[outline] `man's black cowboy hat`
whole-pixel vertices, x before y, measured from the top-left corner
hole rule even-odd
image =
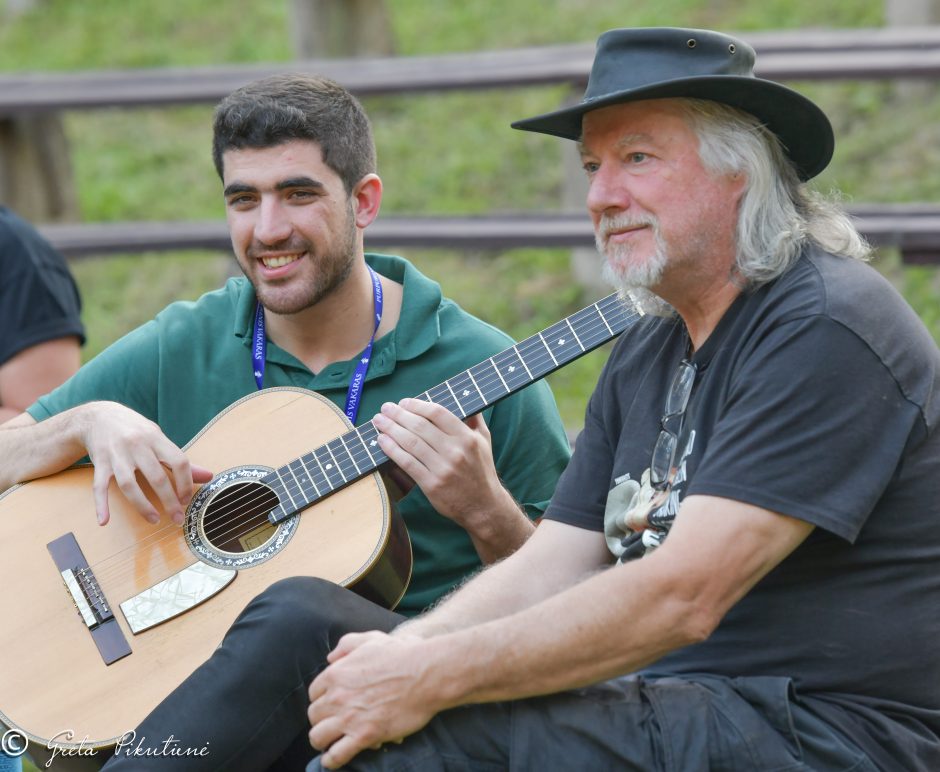
[[[831,124],[821,109],[801,94],[774,82],[755,77],[753,73],[755,54],[751,45],[730,36],[706,30],[670,28],[611,29],[598,39],[595,57],[584,99],[578,105],[512,123],[513,128],[544,133],[576,140],[580,138],[583,114],[593,110],[618,103],[658,98],[693,98],[711,100],[738,108],[753,115],[778,137],[803,180],[813,177],[825,168],[832,156],[834,141]]]

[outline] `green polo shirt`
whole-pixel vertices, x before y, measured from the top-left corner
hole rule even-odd
[[[251,353],[255,295],[245,278],[236,278],[194,302],[176,302],[89,362],[71,379],[27,410],[38,421],[85,402],[102,399],[120,402],[156,422],[173,443],[183,446],[230,404],[256,390]],[[401,314],[395,329],[376,341],[361,400],[358,423],[370,420],[384,402],[415,396],[512,345],[510,337],[469,314],[441,294],[440,286],[400,257],[369,254],[366,260],[377,272],[405,286]],[[494,459],[502,482],[533,518],[542,514],[569,456],[568,442],[551,393],[542,381],[496,404],[483,413],[492,436]],[[412,539],[414,562],[412,582],[397,610],[411,616],[431,604],[481,565],[467,532],[433,509],[417,486],[398,503]],[[318,391],[342,409],[357,360],[332,363],[315,375],[293,356],[268,341],[264,387],[291,386]]]

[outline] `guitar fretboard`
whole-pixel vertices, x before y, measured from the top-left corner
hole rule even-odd
[[[441,405],[462,419],[477,413],[522,389],[615,337],[644,314],[629,306],[615,293],[610,295],[428,390],[417,397]],[[276,524],[332,493],[374,471],[389,459],[378,445],[378,431],[370,420],[275,470],[260,480],[273,488],[281,503],[269,516],[270,522]]]

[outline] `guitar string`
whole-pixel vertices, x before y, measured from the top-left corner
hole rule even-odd
[[[205,530],[207,538],[210,537],[210,543],[217,542],[222,542],[226,538],[230,538],[233,533],[237,533],[240,529],[245,528],[247,523],[263,514],[265,515],[264,519],[259,521],[253,528],[266,524],[267,519],[266,515],[271,509],[267,507],[261,510],[249,511],[241,513],[237,513],[237,517],[241,517],[241,520],[236,520],[231,523],[227,523],[221,527],[222,530],[217,529],[214,531]],[[232,509],[242,508],[243,509],[247,506],[258,503],[273,497],[280,503],[280,496],[271,489],[266,486],[257,485],[249,483],[243,483],[251,489],[262,488],[261,492],[257,494],[248,493],[227,503],[227,506]],[[178,530],[179,526],[169,525],[157,530],[153,535],[135,543],[122,551],[126,551],[131,549],[138,550],[148,541],[155,539],[159,541],[166,539],[175,539],[179,537]],[[612,316],[605,318],[601,316],[601,324],[594,324],[594,330],[587,326],[581,328],[582,335],[589,337],[598,330],[606,323],[608,327],[620,323],[630,310],[625,307],[621,306],[617,314],[620,318],[619,319]],[[537,368],[543,365],[553,358],[549,352],[547,345],[542,341],[543,345],[536,348],[538,356],[526,360],[533,366]],[[317,497],[312,501],[307,502],[305,500],[302,507],[298,511],[316,502],[317,499],[325,497],[341,486],[337,485],[334,489],[328,479],[324,481],[329,489],[326,494]],[[500,380],[498,375],[495,377],[489,375],[487,380],[481,379],[481,392],[486,388],[494,385]],[[368,460],[369,463],[374,463],[372,459],[368,456],[368,452],[354,457],[352,452],[348,452],[350,459],[354,461],[354,465],[358,461],[364,461]],[[539,334],[526,339],[516,346],[499,353],[506,353],[515,348],[518,354],[518,346],[522,343],[530,342],[534,345],[538,343]],[[97,575],[98,567],[112,559],[119,557],[120,552],[95,563],[96,576]],[[348,477],[349,482],[351,482],[372,473],[372,469],[368,472]],[[114,569],[120,568],[120,565],[115,565],[108,569],[102,569],[102,576],[108,575],[112,574]],[[365,423],[355,430],[361,432],[369,428]],[[634,318],[640,315],[633,312],[631,319],[627,319],[628,324]],[[428,390],[425,394],[444,385],[443,383]],[[221,496],[225,491],[235,486],[229,486],[220,491]],[[284,480],[281,480],[282,485],[287,489],[287,485]],[[594,307],[589,307],[581,311],[589,311]],[[314,450],[321,450],[327,443]],[[579,314],[577,313],[567,318],[570,319]],[[373,426],[372,431],[378,433]],[[328,442],[335,442],[337,438]],[[192,553],[186,553],[188,557]],[[340,474],[345,478],[347,476]],[[562,323],[566,321],[562,319]],[[294,459],[290,463],[298,459]]]
[[[367,449],[364,453],[355,449],[354,445],[352,451],[345,443],[341,443],[354,468],[350,469],[341,461],[337,461],[340,475],[343,479],[343,485],[365,476],[383,463],[388,458],[383,458],[378,464]],[[308,481],[314,488],[314,496],[311,501],[309,489],[305,490],[303,483],[295,476],[299,491],[291,491],[290,479],[285,480],[278,474],[278,478],[290,498],[292,492],[297,492],[302,501],[304,507],[330,494],[342,486],[332,484],[325,470],[321,470],[323,478],[322,482],[328,488],[327,493],[322,495],[317,492],[318,487],[301,456],[284,465],[290,469],[290,464],[300,461],[304,471],[300,473],[307,476]],[[252,519],[263,513],[267,513],[270,509],[266,508],[262,510],[257,510],[245,513],[245,518],[241,524],[236,523],[226,532],[205,530],[207,537],[211,536],[218,540],[230,535],[233,530],[237,530]],[[271,494],[278,498],[278,503],[282,503],[276,493],[268,494],[269,489],[265,487],[258,495],[250,499],[234,499],[229,503],[234,506],[240,505],[245,506],[258,502],[260,498],[269,498]],[[482,393],[498,383],[502,383],[502,379],[498,373],[495,378],[491,375],[486,375],[487,380],[481,379],[478,385],[480,394],[485,399],[487,405],[492,403]],[[342,437],[355,433],[361,444],[363,441],[362,434],[370,429],[378,435],[378,431],[373,427],[364,424]],[[548,361],[542,353],[542,361],[529,360],[536,368]],[[588,329],[582,329],[582,334],[591,335],[596,332],[597,326],[594,330]],[[425,392],[429,396],[428,392],[443,385],[442,383]],[[314,451],[304,455],[313,455],[316,461],[316,455]],[[367,468],[367,472],[361,472],[363,465]],[[260,486],[249,486],[249,489],[256,488]],[[329,442],[334,443],[338,437]],[[321,446],[318,450],[326,446]]]
[[[246,527],[247,524],[264,513],[265,516],[263,520],[259,520],[253,528],[266,524],[266,514],[271,509],[265,506],[263,509],[238,513],[236,517],[241,517],[241,520],[235,520],[231,523],[227,523],[221,527],[223,530],[216,529],[215,531],[206,530],[204,531],[211,544],[213,541],[218,542],[222,542],[233,534]],[[280,503],[280,497],[271,489],[264,485],[259,494],[246,494],[227,503],[227,506],[231,509],[244,508],[252,504],[257,504],[273,497]],[[139,550],[140,547],[145,546],[145,542],[154,539],[161,541],[165,538],[169,539],[178,538],[178,532],[176,529],[180,526],[166,526],[153,534],[152,537],[148,537],[136,543],[127,549],[132,549]],[[537,348],[539,358],[532,358],[528,360],[533,366],[538,367],[548,362],[548,359],[554,359],[548,352],[547,344],[542,341],[543,345]],[[329,480],[325,480],[326,485],[331,488],[326,493],[309,502],[304,502],[301,508],[305,508],[316,501],[319,498],[324,498],[335,490]],[[481,380],[482,386],[480,389],[481,393],[484,388],[494,385],[499,380],[499,376],[493,377],[489,375],[488,380]],[[593,330],[587,327],[581,329],[583,335],[589,336],[602,327],[596,323]],[[348,454],[355,464],[357,460],[362,461],[366,460],[368,453],[359,455],[357,459],[350,451]],[[606,320],[602,317],[602,323],[606,322],[610,327],[610,323],[619,324],[623,319],[618,319],[610,318]],[[349,483],[372,472],[371,469],[368,473],[358,474],[354,477],[349,477]],[[521,342],[523,343],[531,342],[535,345],[537,341],[532,339],[539,338],[538,334]],[[249,483],[242,483],[251,489],[261,488],[262,486]],[[111,558],[106,558],[96,564],[96,568],[109,560]],[[425,394],[444,385],[443,383],[429,389]],[[220,495],[224,495],[225,491],[235,486],[229,486],[220,491]],[[368,428],[365,424],[357,428],[360,432]],[[101,574],[112,574],[111,570],[104,569]],[[621,315],[626,316],[627,309],[622,307]],[[281,479],[282,484],[287,490],[287,484]],[[375,462],[370,458],[369,459],[370,464]],[[325,446],[321,446],[315,450],[319,450]],[[116,553],[113,557],[117,557],[120,553]],[[507,349],[503,354],[513,349]],[[119,568],[119,566],[112,566],[112,568]],[[583,310],[590,310],[591,307],[589,307]],[[372,426],[372,430],[378,432]],[[336,438],[329,442],[335,442]],[[518,354],[518,343],[516,349]],[[298,459],[294,459],[291,463]],[[572,315],[577,317],[577,314]],[[638,314],[633,315],[638,317]],[[345,478],[347,476],[341,475]]]
[[[245,484],[250,490],[261,488],[261,493],[248,492],[225,503],[225,507],[236,515],[234,519],[213,530],[204,531],[211,544],[224,541],[231,538],[253,520],[263,514],[264,518],[252,528],[267,524],[267,513],[271,511],[266,505],[264,509],[251,511],[245,508],[274,498],[280,505],[282,497],[266,485],[246,481],[221,489],[219,496],[239,484]],[[532,368],[539,369],[551,360],[552,364],[551,370],[559,368],[563,365],[556,365],[547,343],[539,338],[547,331],[543,331],[493,356],[492,361],[499,355],[515,351],[518,356]],[[100,569],[101,577],[110,576],[122,566],[116,564],[105,568],[105,564],[120,557],[121,553],[132,549],[136,551],[143,547],[147,546],[147,542],[156,540],[157,544],[166,539],[174,539],[179,537],[179,526],[172,524],[159,529],[152,534],[122,550],[97,562],[93,567],[97,577]],[[616,311],[607,315],[600,313],[600,323],[592,322],[579,329],[584,337],[589,338],[604,327],[619,326],[624,320],[628,324],[641,315],[626,306],[619,306]],[[362,463],[373,466],[368,472],[358,473],[354,467],[349,476],[343,474],[341,462],[337,461],[341,477],[351,482],[371,474],[377,466],[374,461],[368,451],[363,452],[353,449],[345,448],[346,452],[355,467],[362,468]],[[312,501],[305,501],[310,496],[304,496],[303,488],[298,481],[299,492],[288,491],[288,483],[278,476],[289,500],[291,492],[301,496],[304,508],[327,496],[339,488],[339,484],[334,487],[323,470],[324,484],[328,489],[323,495],[317,494]],[[485,375],[476,385],[481,398],[485,400],[484,410],[490,403],[482,393],[497,384],[503,385],[494,362],[486,360],[473,367],[484,365],[489,362],[493,365],[493,374]],[[378,434],[377,430],[369,421],[342,435],[342,438],[357,432],[362,443],[362,433],[370,430]],[[530,343],[535,349],[534,356],[524,359],[518,347],[523,343]],[[590,312],[596,306],[589,306],[551,327],[562,324],[581,313]],[[304,455],[314,454],[339,438],[338,436]],[[452,378],[421,393],[426,395],[450,382]],[[282,469],[300,459],[293,459],[287,464],[282,465]],[[307,473],[308,480],[312,481],[312,475]],[[509,391],[521,390],[521,386]],[[192,552],[188,552],[187,557],[192,556]],[[433,398],[425,401],[434,402]],[[465,373],[459,373],[455,378]]]

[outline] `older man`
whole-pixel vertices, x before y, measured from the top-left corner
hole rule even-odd
[[[393,630],[344,635],[310,688],[310,741],[323,754],[310,767],[370,769],[430,769],[923,770],[940,768],[940,399],[940,352],[909,306],[864,260],[867,250],[845,215],[803,184],[827,165],[834,147],[829,121],[812,102],[785,87],[753,77],[753,50],[740,40],[699,29],[612,30],[601,37],[585,99],[576,106],[513,125],[577,140],[589,182],[588,203],[607,274],[650,313],[619,340],[595,389],[574,456],[535,535],[514,555],[484,572],[436,609]]]

